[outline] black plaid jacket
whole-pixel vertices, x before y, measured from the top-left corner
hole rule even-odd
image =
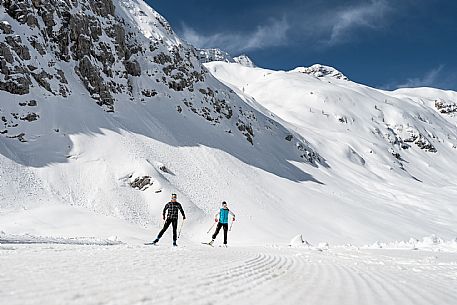
[[[178,202],[168,202],[165,206],[163,210],[163,217],[165,220],[165,215],[167,210],[168,210],[167,219],[178,219],[178,210],[180,211],[183,217],[184,218],[185,218],[185,214],[183,209],[180,203]]]

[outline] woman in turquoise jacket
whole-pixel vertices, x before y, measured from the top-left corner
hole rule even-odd
[[[214,241],[218,234],[221,228],[223,228],[224,232],[224,245],[227,246],[227,242],[228,222],[229,214],[233,217],[231,221],[235,221],[235,214],[227,208],[227,204],[224,200],[222,203],[222,207],[220,208],[219,212],[215,214],[215,222],[218,222],[216,229],[213,235],[212,234],[212,239],[209,243],[209,245],[213,245]]]

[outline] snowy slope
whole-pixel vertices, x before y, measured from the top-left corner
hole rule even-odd
[[[328,75],[309,74],[310,68],[298,68],[288,72],[245,67],[235,64],[213,62],[206,65],[215,76],[235,90],[239,95],[255,104],[267,114],[271,113],[309,140],[329,165],[329,169],[311,170],[311,174],[325,185],[319,190],[308,186],[306,199],[302,201],[325,219],[342,224],[341,230],[346,231],[349,225],[354,227],[351,236],[367,230],[376,235],[380,232],[384,235],[399,234],[429,231],[435,231],[453,236],[457,229],[454,222],[457,210],[455,205],[457,169],[456,159],[457,129],[453,108],[457,93],[433,89],[405,89],[389,92],[374,89],[348,81],[341,73],[333,69]],[[321,192],[321,196],[310,196],[310,190]],[[331,206],[330,213],[321,213],[326,206]],[[356,223],[360,225],[359,230],[355,229]]]
[[[310,242],[355,243],[362,244],[427,236],[434,233],[447,239],[457,237],[455,197],[455,159],[456,131],[453,113],[441,113],[441,109],[452,109],[455,92],[403,90],[384,92],[350,82],[338,70],[323,66],[286,72],[247,67],[237,63],[213,62],[203,66],[195,49],[178,38],[165,19],[141,0],[65,1],[0,1],[0,118],[0,229],[7,234],[30,234],[42,236],[110,238],[117,235],[123,242],[138,242],[155,236],[161,224],[161,212],[171,193],[176,192],[188,215],[182,236],[187,243],[209,238],[206,233],[222,200],[226,200],[237,216],[229,243],[287,242],[301,232]]]

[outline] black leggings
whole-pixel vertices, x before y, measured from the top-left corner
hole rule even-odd
[[[167,219],[164,224],[164,226],[157,236],[157,239],[160,239],[166,231],[168,228],[170,224],[172,224],[173,230],[173,240],[176,241],[177,239],[177,231],[178,219]]]
[[[221,228],[222,226],[224,230],[224,244],[227,244],[227,237],[228,225],[227,223],[225,224],[219,222],[217,225],[216,230],[212,237],[212,239],[215,239],[217,236]]]

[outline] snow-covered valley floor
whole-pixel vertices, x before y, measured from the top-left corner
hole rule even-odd
[[[179,248],[173,248],[164,239],[159,246],[128,245],[102,246],[62,245],[0,245],[0,299],[2,304],[219,304],[394,304],[455,304],[457,297],[457,253],[405,250],[337,248],[321,251],[304,248],[293,248],[276,246],[213,248],[201,245],[183,243]]]

